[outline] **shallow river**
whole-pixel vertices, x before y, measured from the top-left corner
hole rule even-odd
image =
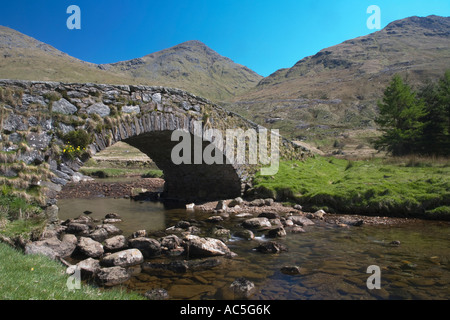
[[[206,271],[189,272],[182,274],[168,273],[153,275],[141,273],[125,284],[130,289],[143,293],[151,289],[165,288],[172,299],[233,299],[227,289],[234,280],[243,277],[253,282],[257,288],[257,293],[251,299],[301,300],[350,299],[450,299],[450,222],[412,221],[393,226],[377,225],[365,225],[358,227],[343,228],[315,220],[316,225],[303,228],[307,231],[299,234],[288,233],[287,237],[277,241],[287,245],[288,251],[277,254],[261,254],[252,249],[265,238],[258,235],[254,240],[249,241],[233,238],[226,243],[238,256],[232,259],[225,259],[221,265]],[[201,221],[207,217],[203,213],[165,208],[163,204],[151,202],[136,202],[125,199],[95,198],[97,199],[63,199],[58,201],[60,212],[60,219],[76,218],[86,210],[92,211],[91,218],[102,219],[108,213],[114,212],[121,215],[123,222],[116,225],[128,236],[136,230],[158,231],[174,225],[177,221],[193,219]],[[380,285],[382,289],[367,289],[367,279],[371,276],[366,269],[373,264],[381,269]],[[280,270],[282,266],[300,266],[300,275],[285,275]],[[241,220],[230,218],[219,224],[232,231],[237,228]],[[393,246],[389,243],[395,240],[402,242],[399,246]],[[212,229],[208,223],[204,230]]]

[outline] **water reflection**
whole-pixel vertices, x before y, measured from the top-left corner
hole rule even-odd
[[[286,245],[290,251],[279,254],[262,254],[253,250],[259,242],[265,240],[260,233],[257,239],[249,241],[236,238],[226,243],[238,256],[211,270],[166,276],[152,275],[142,273],[128,283],[129,288],[143,293],[149,289],[162,288],[168,290],[170,296],[175,299],[230,299],[226,289],[236,278],[244,277],[255,283],[258,289],[253,299],[314,300],[333,299],[448,299],[450,295],[450,224],[446,222],[418,221],[392,226],[375,226],[365,225],[361,227],[341,228],[324,222],[316,221],[316,225],[305,228],[307,232],[299,234],[290,234],[279,241]],[[101,220],[108,213],[115,212],[122,216],[123,222],[117,225],[127,235],[137,230],[158,231],[171,226],[181,219],[195,219],[199,221],[206,219],[205,214],[177,209],[167,209],[162,203],[146,202],[135,202],[125,199],[113,199],[100,198],[88,200],[84,199],[62,200],[58,202],[61,219],[76,218],[86,210],[92,211],[91,217]],[[378,265],[381,269],[381,290],[369,290],[366,285],[366,281],[369,276],[366,272],[369,265]],[[295,276],[283,274],[280,269],[284,266],[300,266],[300,274]],[[220,223],[223,227],[233,230],[237,229],[241,220],[228,219]],[[203,229],[206,234],[215,227],[208,223]],[[400,241],[400,245],[391,245],[394,240]]]

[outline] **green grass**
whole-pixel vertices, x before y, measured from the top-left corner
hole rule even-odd
[[[100,289],[83,283],[80,290],[68,290],[67,285],[68,275],[65,274],[65,268],[61,263],[51,260],[46,257],[37,255],[26,255],[12,248],[5,244],[0,243],[0,300],[104,300],[141,300],[145,298],[136,293],[128,293],[124,290],[115,288],[110,290]]]
[[[281,162],[278,174],[272,177],[267,177],[258,175],[255,179],[255,187],[266,194],[272,194],[280,200],[300,203],[309,210],[315,210],[321,208],[333,213],[396,216],[445,219],[450,221],[450,167],[447,162],[422,161],[422,163],[415,161],[413,166],[410,161],[385,161],[381,159],[348,161],[343,159],[329,158],[317,156],[301,162],[287,161]]]

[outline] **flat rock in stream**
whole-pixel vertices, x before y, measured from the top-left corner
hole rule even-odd
[[[134,248],[140,250],[144,257],[145,258],[149,258],[159,256],[161,253],[161,246],[160,242],[155,239],[142,237],[131,239],[129,241],[129,246],[130,248]]]
[[[280,243],[272,241],[267,241],[269,242],[263,242],[261,243],[255,248],[254,249],[259,252],[264,253],[279,253],[284,251],[288,251],[287,247],[284,245]]]
[[[144,257],[142,253],[137,249],[128,249],[111,254],[104,257],[100,262],[101,265],[107,267],[119,266],[124,267],[128,267],[140,264],[144,261]]]
[[[105,268],[100,268],[95,277],[96,280],[99,285],[109,287],[115,286],[125,282],[130,279],[131,276],[124,267],[116,266],[115,267]]]
[[[202,238],[198,236],[193,235],[189,235],[184,239],[187,247],[186,249],[190,257],[191,256],[200,257],[223,256],[231,257],[235,256],[224,242],[218,239],[210,238]]]
[[[253,218],[245,220],[242,224],[243,227],[249,229],[260,229],[258,230],[265,229],[270,229],[272,226],[268,218],[264,217],[256,217],[258,218]]]
[[[288,217],[288,220],[291,220],[293,223],[302,227],[307,226],[315,225],[315,223],[307,217],[299,215],[296,215]]]

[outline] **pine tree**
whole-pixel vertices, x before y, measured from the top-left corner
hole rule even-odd
[[[442,79],[440,79],[438,89],[438,99],[440,107],[441,112],[443,113],[442,122],[441,128],[442,128],[440,139],[441,143],[441,150],[440,154],[446,155],[450,155],[450,70],[447,70]]]
[[[383,101],[378,103],[380,111],[379,117],[375,120],[384,133],[375,143],[375,147],[380,150],[386,150],[396,156],[420,152],[420,148],[424,124],[421,120],[426,114],[423,100],[417,99],[416,93],[412,91],[409,85],[405,83],[399,75],[395,75],[384,93]]]
[[[424,128],[422,142],[422,148],[425,154],[442,155],[450,155],[450,71],[447,71],[444,77],[437,82],[431,82],[422,87],[419,93],[419,97],[424,101],[426,113],[422,120],[424,123]]]

